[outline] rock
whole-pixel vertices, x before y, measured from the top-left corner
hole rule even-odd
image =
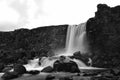
[[[73,78],[69,77],[62,77],[58,80],[73,80]]]
[[[120,35],[119,37],[120,33],[120,6],[110,7],[105,4],[99,4],[97,7],[97,11],[95,13],[95,17],[90,18],[87,22],[86,27],[86,29],[87,35],[86,35],[89,41],[90,49],[90,50],[93,54],[92,53],[93,66],[100,67],[109,68],[113,68],[119,66],[120,62],[120,53],[119,55],[120,51]]]
[[[6,67],[1,71],[4,72],[9,72],[13,67],[8,66]]]
[[[8,80],[19,77],[19,74],[16,72],[7,72],[5,73],[0,77],[4,80]]]
[[[2,63],[0,63],[0,72],[2,72],[4,68],[4,64]]]
[[[46,79],[44,80],[51,80],[55,79],[55,76],[51,75],[47,75]]]
[[[120,70],[116,68],[112,69],[111,68],[110,73],[113,74],[115,76],[120,76]]]
[[[51,66],[47,66],[49,67],[45,67],[42,71],[41,69],[41,72],[49,72],[47,73],[52,72],[53,72],[53,68]]]
[[[69,57],[73,59],[74,58],[82,61],[87,65],[89,65],[88,60],[89,62],[89,58],[85,55],[82,55],[80,51],[76,51],[78,52],[73,53],[73,56]],[[86,52],[85,54],[87,54]]]
[[[25,72],[29,74],[35,75],[40,73],[40,71],[36,70],[33,70]]]
[[[80,72],[80,71],[77,64],[73,61],[70,61],[66,63],[63,62],[62,64],[58,59],[57,62],[56,60],[53,66],[54,71],[61,72],[72,72],[73,73]]]
[[[23,65],[19,64],[15,64],[13,68],[14,70],[15,71],[11,72],[6,71],[5,73],[1,78],[5,80],[7,80],[19,77],[20,76],[25,73],[26,73],[26,69]]]
[[[14,72],[16,72],[20,75],[26,73],[26,69],[23,65],[19,64],[15,64],[14,67]]]

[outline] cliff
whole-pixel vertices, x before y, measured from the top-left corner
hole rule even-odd
[[[60,25],[56,26],[47,26],[35,28],[30,30],[28,29],[18,29],[14,31],[6,32],[0,32],[0,63],[6,64],[19,62],[20,61],[21,63],[21,59],[25,64],[25,60],[26,60],[30,59],[36,56],[38,57],[45,56],[49,56],[54,54],[53,51],[54,50],[62,48],[66,47],[65,46],[65,42],[67,29],[68,25]]]
[[[93,66],[112,68],[120,66],[120,6],[112,7],[110,7],[105,4],[101,4],[97,5],[97,12],[95,12],[95,17],[91,18],[88,20],[86,25],[87,37],[88,37],[91,48],[91,52],[93,53],[92,60],[93,58]]]

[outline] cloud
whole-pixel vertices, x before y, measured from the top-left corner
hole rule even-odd
[[[15,29],[19,27],[19,28],[23,27],[26,28],[30,28],[42,26],[54,25],[65,24],[80,24],[82,22],[86,22],[89,18],[94,16],[94,12],[97,10],[96,5],[100,3],[106,3],[110,6],[115,6],[120,4],[120,1],[116,0],[112,1],[106,0],[0,0],[0,30],[11,30]],[[9,27],[12,26],[14,27]]]
[[[14,23],[18,22],[19,16],[19,14],[13,9],[9,7],[6,1],[2,1],[1,3],[0,1],[0,20],[1,24],[3,22],[9,22]]]

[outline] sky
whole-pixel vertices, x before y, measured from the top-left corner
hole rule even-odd
[[[87,21],[89,18],[94,17],[94,14],[97,10],[97,4],[102,3],[104,3],[111,7],[115,6],[120,5],[120,1],[118,0],[0,0],[0,31],[11,31],[15,29],[24,28],[29,28],[29,29],[38,27],[43,26],[55,25],[68,24],[72,25],[75,24],[79,24]]]

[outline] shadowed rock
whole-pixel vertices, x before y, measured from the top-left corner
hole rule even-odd
[[[44,80],[51,80],[55,79],[55,76],[51,75],[47,75],[46,79]]]
[[[49,72],[47,73],[52,72],[53,72],[53,68],[51,66],[47,66],[49,67],[45,67],[42,71],[41,69],[41,72]]]
[[[14,72],[16,72],[20,75],[26,73],[26,69],[23,65],[19,64],[15,64],[14,67]]]
[[[28,74],[36,75],[40,73],[40,71],[36,70],[32,70],[30,71],[25,72]]]
[[[54,71],[61,72],[72,72],[73,73],[80,72],[80,71],[77,64],[73,61],[69,60],[71,61],[65,62],[65,57],[64,56],[60,56],[60,59],[54,62],[53,66],[54,70]]]
[[[93,66],[109,68],[113,68],[114,66],[114,68],[118,66],[120,66],[120,53],[119,55],[120,51],[120,6],[110,7],[108,5],[104,4],[98,4],[97,7],[97,11],[95,13],[95,17],[93,17],[88,20],[86,25],[87,37],[89,40],[90,47],[91,51],[93,54],[92,53]]]
[[[69,57],[72,59],[75,59],[73,58],[83,61],[87,66],[88,64],[89,58],[87,56],[83,55],[82,55],[80,51],[78,51],[72,54],[74,55]],[[86,52],[85,54],[87,54]]]
[[[19,77],[19,74],[16,72],[7,72],[0,77],[4,80],[8,80],[13,79]]]
[[[4,75],[3,74],[1,78],[5,80],[7,80],[19,77],[20,76],[25,73],[26,73],[26,69],[23,65],[19,64],[15,64],[13,68],[15,70],[12,72],[5,72]]]

